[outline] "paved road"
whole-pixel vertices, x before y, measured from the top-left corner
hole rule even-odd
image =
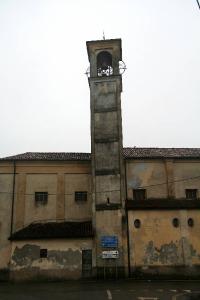
[[[57,283],[53,282],[45,283],[23,283],[18,284],[4,283],[0,283],[0,300],[162,300],[200,300],[200,281],[194,281],[152,282],[145,282],[129,280],[124,281],[109,281],[103,282],[99,281],[81,282],[67,282]]]

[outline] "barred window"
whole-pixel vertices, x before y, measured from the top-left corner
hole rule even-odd
[[[43,205],[47,204],[48,200],[48,192],[35,192],[35,201],[36,205]]]
[[[40,258],[47,258],[47,253],[48,255],[47,249],[40,249]]]
[[[76,191],[75,194],[75,201],[82,202],[83,201],[87,201],[87,191]]]
[[[197,199],[197,189],[187,189],[185,190],[186,194],[186,199]]]
[[[142,201],[140,200],[145,200],[146,198],[146,190],[144,189],[133,189],[133,199],[135,200]]]

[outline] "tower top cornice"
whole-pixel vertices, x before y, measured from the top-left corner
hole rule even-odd
[[[122,58],[122,49],[121,44],[122,46],[122,41],[119,37],[118,39],[110,39],[96,40],[88,41],[86,42],[88,57],[88,58],[90,62],[91,53],[97,51],[105,49],[104,50],[114,49],[118,48],[120,53],[119,59],[121,60]]]

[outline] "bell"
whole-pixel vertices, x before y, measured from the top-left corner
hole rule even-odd
[[[106,61],[103,61],[102,64],[101,69],[103,70],[107,70],[108,69],[108,65]]]
[[[105,51],[103,51],[99,53],[97,57],[97,67],[103,69],[101,70],[106,70],[110,67],[108,66],[112,66],[112,56],[109,52]]]

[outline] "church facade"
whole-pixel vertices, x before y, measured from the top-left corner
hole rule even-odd
[[[90,65],[89,78],[91,113],[91,153],[39,153],[29,152],[0,159],[0,280],[43,280],[92,278],[119,278],[123,277],[144,278],[199,278],[200,270],[200,148],[123,148],[121,109],[122,75],[119,66],[122,59],[121,39],[90,41],[86,43]]]

